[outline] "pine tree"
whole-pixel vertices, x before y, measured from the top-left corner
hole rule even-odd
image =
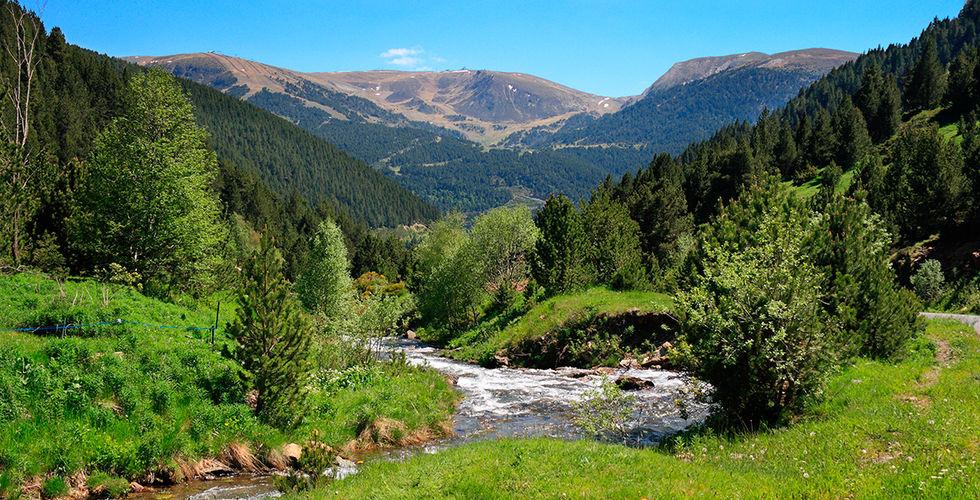
[[[793,178],[798,167],[799,160],[796,142],[792,128],[788,125],[784,124],[781,128],[778,141],[775,148],[774,157],[775,164],[782,177],[790,179]]]
[[[249,374],[257,395],[256,413],[266,423],[284,429],[293,428],[301,422],[305,413],[309,377],[311,369],[309,353],[313,331],[289,285],[282,273],[283,259],[269,236],[263,236],[260,248],[245,264],[242,275],[243,281],[238,293],[238,316],[227,330],[236,342],[235,354]]]
[[[961,147],[953,141],[943,137],[936,126],[905,129],[896,139],[892,153],[892,163],[887,172],[885,182],[888,192],[890,213],[893,222],[902,227],[907,242],[914,241],[960,222],[967,207],[970,184],[964,172],[964,161]]]
[[[858,92],[855,96],[855,103],[862,112],[874,143],[880,143],[891,137],[897,130],[901,122],[901,96],[895,79],[891,76],[885,76],[878,62],[874,61],[865,69]]]
[[[828,164],[833,160],[835,151],[835,143],[834,130],[831,116],[825,108],[821,107],[816,113],[808,147],[808,156],[811,164],[818,167],[822,167]]]
[[[954,58],[950,65],[946,100],[957,115],[964,115],[976,110],[979,96],[975,93],[976,84],[975,75],[977,68],[978,51],[974,48],[969,48],[962,51]]]
[[[641,175],[633,191],[626,196],[625,202],[633,219],[639,224],[641,237],[641,247],[649,259],[648,267],[658,267],[663,270],[678,263],[676,252],[679,238],[692,230],[692,221],[687,209],[687,200],[683,187],[684,175],[679,164],[666,154],[661,154],[656,157]],[[736,174],[741,182],[741,174]]]
[[[945,69],[939,59],[935,39],[929,38],[915,65],[906,76],[904,96],[909,110],[914,111],[932,109],[940,104],[945,94],[947,81]]]
[[[173,78],[160,69],[133,75],[126,110],[97,139],[88,170],[77,195],[76,215],[70,220],[75,247],[84,259],[88,270],[105,268],[114,263],[141,277],[143,283],[154,290],[171,288],[200,290],[209,287],[213,281],[212,271],[218,264],[218,243],[223,241],[224,227],[219,221],[220,210],[217,196],[212,187],[217,173],[216,157],[207,145],[207,133],[196,124],[192,106]]]
[[[328,320],[337,319],[349,312],[353,297],[353,291],[349,262],[343,234],[340,229],[333,221],[328,219],[320,223],[318,229],[311,242],[306,264],[296,283],[296,289],[300,299],[307,310],[315,313]]]
[[[844,168],[850,168],[856,165],[864,156],[871,146],[871,141],[864,118],[859,110],[851,103],[850,99],[845,99],[836,111],[834,121],[834,128],[837,134],[836,142],[835,161]]]
[[[532,261],[532,274],[537,282],[551,295],[568,292],[589,284],[592,279],[592,271],[589,267],[589,244],[580,214],[570,200],[563,195],[551,195],[535,218],[535,222],[541,233],[541,237],[536,244],[534,257]]]
[[[629,212],[625,206],[613,199],[609,191],[601,188],[593,194],[590,201],[583,211],[585,231],[588,236],[590,260],[598,282],[617,289],[641,289],[649,286],[649,281],[643,263],[643,256],[640,246],[639,225],[630,216]]]

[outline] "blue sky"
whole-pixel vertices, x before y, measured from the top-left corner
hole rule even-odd
[[[48,27],[61,26],[69,41],[111,55],[159,55],[212,50],[301,71],[330,71],[380,69],[490,69],[530,73],[599,95],[620,96],[638,94],[675,62],[700,56],[729,54],[755,50],[769,53],[811,47],[827,47],[861,52],[874,46],[907,41],[936,17],[956,16],[963,0],[814,0],[774,1],[752,0],[624,0],[512,1],[508,0],[412,1],[243,0],[239,1],[47,0],[42,16]]]

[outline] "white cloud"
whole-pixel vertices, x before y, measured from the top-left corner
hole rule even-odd
[[[424,71],[430,70],[430,64],[440,64],[446,61],[444,58],[433,54],[427,54],[423,48],[419,47],[396,47],[387,49],[378,56],[384,59],[385,64],[411,70]]]
[[[415,66],[419,65],[422,61],[420,58],[408,56],[403,56],[390,59],[386,62],[398,66]]]
[[[418,48],[391,48],[380,54],[380,57],[387,59],[396,58],[401,58],[407,56],[413,56],[422,53],[422,50]]]

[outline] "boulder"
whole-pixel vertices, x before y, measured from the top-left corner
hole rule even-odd
[[[510,361],[508,357],[502,354],[494,354],[494,360],[497,366],[508,367],[510,366]]]
[[[653,382],[635,377],[626,375],[622,375],[615,380],[615,384],[622,390],[639,390],[652,387],[654,386]]]
[[[628,355],[622,359],[619,364],[620,367],[628,369],[636,369],[641,368],[640,363],[634,358],[630,355]]]
[[[593,370],[596,374],[608,376],[613,375],[617,372],[617,368],[607,367],[597,367]]]
[[[297,463],[301,459],[302,453],[302,448],[299,444],[293,443],[288,443],[283,445],[281,453],[288,460],[293,463]]]

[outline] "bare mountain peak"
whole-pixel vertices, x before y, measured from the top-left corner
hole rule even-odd
[[[410,120],[423,121],[457,131],[478,142],[495,143],[515,131],[542,125],[580,113],[598,115],[614,112],[621,108],[625,100],[586,93],[545,79],[524,73],[477,69],[465,69],[442,71],[409,71],[387,70],[303,73],[217,53],[196,53],[156,57],[139,56],[126,59],[142,65],[162,66],[176,75],[211,85],[225,91],[234,90],[247,98],[263,90],[289,94],[301,99],[308,99],[296,91],[312,85],[365,99],[386,110],[401,115]],[[309,106],[324,108],[322,103],[309,102]]]
[[[855,59],[859,54],[839,50],[822,48],[811,48],[770,54],[759,52],[751,52],[719,56],[702,57],[676,63],[650,87],[645,91],[643,95],[656,90],[662,90],[707,78],[719,73],[749,67],[759,67],[775,69],[796,69],[823,74],[835,67]]]

